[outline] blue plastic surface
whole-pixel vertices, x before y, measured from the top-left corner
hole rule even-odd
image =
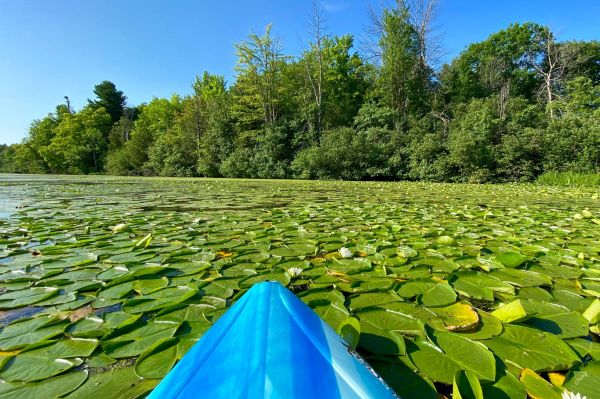
[[[397,398],[390,388],[350,352],[342,339],[306,305],[280,284],[275,282],[266,282],[255,285],[216,322],[159,384],[150,395],[150,399],[225,398],[283,398],[287,399],[336,398]]]

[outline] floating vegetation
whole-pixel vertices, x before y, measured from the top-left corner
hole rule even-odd
[[[465,398],[493,398],[560,397],[565,390],[592,398],[600,397],[600,254],[600,202],[594,189],[512,185],[483,186],[416,183],[388,183],[157,179],[92,177],[87,178],[2,176],[0,203],[19,204],[0,211],[0,301],[0,398],[86,398],[91,397],[134,398],[147,394],[213,323],[253,284],[273,279],[287,286],[347,340],[402,397],[436,398],[438,393]]]

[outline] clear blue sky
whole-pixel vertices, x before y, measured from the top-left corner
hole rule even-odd
[[[188,94],[193,77],[205,70],[223,74],[231,81],[236,60],[233,44],[244,39],[251,30],[261,31],[267,23],[274,22],[274,32],[282,39],[287,54],[298,54],[306,31],[311,0],[61,0],[0,0],[0,143],[15,143],[23,139],[32,120],[46,115],[68,95],[76,108],[80,108],[91,94],[94,85],[103,80],[112,80],[128,97],[129,103],[134,105],[174,93]],[[561,40],[575,39],[582,40],[600,39],[600,1],[596,0],[439,0],[439,19],[447,60],[456,55],[469,43],[481,40],[512,22],[532,21],[551,26]],[[331,33],[362,35],[368,22],[368,4],[378,4],[380,0],[321,0]]]

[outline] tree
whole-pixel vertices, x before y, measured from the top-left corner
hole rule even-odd
[[[196,115],[196,127],[198,131],[198,158],[196,167],[198,174],[206,176],[220,176],[220,168],[222,163],[233,150],[234,133],[233,122],[231,114],[231,95],[227,89],[225,80],[222,75],[215,75],[205,72],[201,77],[197,77],[193,85],[194,93],[194,111]]]
[[[402,0],[397,0],[394,8],[385,8],[380,15],[373,12],[372,19],[378,47],[376,54],[377,60],[380,65],[379,95],[389,107],[395,110],[400,118],[397,122],[399,127],[406,128],[410,114],[423,112],[427,109],[428,99],[428,77],[422,64],[425,50],[419,40],[417,29],[411,22],[411,18],[407,4]]]
[[[177,115],[181,107],[181,101],[178,96],[174,96],[170,99],[154,99],[147,104],[139,107],[139,114],[129,139],[120,150],[112,152],[108,159],[107,167],[110,173],[121,174],[145,174],[160,173],[162,162],[158,159],[162,156],[156,151],[152,162],[148,163],[151,148],[159,137],[167,133],[172,129],[176,122]]]
[[[555,107],[560,116],[551,120],[546,131],[543,145],[546,150],[544,158],[544,169],[552,171],[570,171],[594,173],[600,173],[600,85],[594,85],[590,78],[579,77],[567,83],[565,98],[556,102]]]
[[[323,91],[324,69],[324,42],[327,37],[325,22],[322,10],[316,0],[313,0],[312,9],[309,32],[310,39],[309,50],[305,53],[303,58],[306,70],[306,75],[307,79],[310,84],[311,93],[314,100],[316,111],[316,119],[315,128],[317,137],[320,137],[323,126],[322,120],[323,118]]]
[[[106,112],[110,115],[112,124],[118,122],[122,115],[125,107],[127,98],[124,93],[116,88],[115,84],[109,81],[103,81],[94,87],[93,92],[97,98],[93,100],[88,100],[88,104],[94,109],[97,109],[101,107],[105,108]]]
[[[237,92],[238,100],[249,109],[262,114],[264,125],[272,127],[276,124],[280,115],[281,89],[281,77],[285,60],[279,40],[271,36],[272,25],[268,24],[263,35],[251,33],[246,41],[236,44],[236,52],[239,59],[235,69],[238,73]]]
[[[49,145],[40,148],[39,153],[53,173],[71,173],[78,174],[82,173],[99,172],[103,169],[104,161],[103,159],[107,148],[107,143],[103,133],[110,124],[110,115],[102,108],[86,107],[78,113],[64,115],[56,127],[56,133]]]

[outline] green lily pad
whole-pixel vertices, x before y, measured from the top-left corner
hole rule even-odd
[[[88,376],[88,371],[75,371],[51,378],[45,380],[37,383],[4,383],[0,384],[0,399],[6,399],[57,398],[62,397],[75,390],[82,385]]]
[[[497,259],[506,267],[513,268],[517,267],[521,265],[527,261],[527,257],[517,252],[506,251],[508,252],[503,252],[496,255]]]
[[[177,354],[177,345],[179,341],[177,338],[166,338],[158,341],[153,345],[144,351],[138,358],[135,365],[135,371],[138,376],[145,378],[162,378],[168,373],[175,363]]]
[[[521,372],[520,379],[526,389],[528,394],[533,398],[556,399],[562,399],[562,389],[559,388],[553,385],[544,379],[540,375],[529,369],[525,369]]]
[[[0,295],[0,309],[10,309],[34,304],[58,294],[59,290],[54,287],[33,287],[17,291],[12,291]]]
[[[452,384],[456,372],[460,370],[469,370],[484,379],[493,380],[495,375],[495,361],[491,352],[482,344],[452,333],[441,333],[435,337],[440,346],[418,336],[414,343],[407,345],[407,353],[414,364],[423,374],[435,381],[447,384]]]
[[[199,290],[188,287],[181,286],[177,287],[170,287],[159,290],[139,298],[136,298],[125,301],[123,305],[123,309],[125,312],[134,314],[152,311],[175,305],[182,302],[196,294]]]
[[[103,348],[106,354],[115,358],[121,358],[138,356],[160,339],[169,338],[173,336],[179,327],[181,323],[169,322],[154,322],[152,321],[145,325],[135,329],[128,333],[122,334],[110,339],[101,342]]]
[[[473,299],[489,301],[494,301],[494,293],[505,293],[513,295],[515,294],[514,287],[499,280],[478,272],[463,272],[455,275],[454,279],[451,283],[455,290],[460,294]]]
[[[570,370],[566,377],[563,387],[570,392],[577,393],[588,398],[593,398],[600,397],[600,361],[594,361],[575,366],[572,370]]]
[[[453,382],[453,393],[452,395],[453,399],[484,399],[483,395],[483,391],[480,383],[476,376],[472,372],[460,370],[456,372]]]
[[[551,333],[561,338],[573,338],[587,336],[589,333],[589,323],[579,312],[569,312],[558,314],[545,316],[533,317],[527,320],[526,324],[547,332]]]
[[[42,341],[50,339],[63,333],[68,323],[59,319],[55,316],[38,316],[31,319],[16,322],[11,324],[4,328],[0,335],[0,350],[9,351]]]
[[[370,362],[370,364],[374,369],[400,397],[426,399],[437,399],[438,397],[435,387],[432,382],[426,379],[400,361],[380,360],[378,359]]]
[[[430,308],[430,310],[438,316],[438,319],[429,320],[428,323],[435,327],[442,327],[450,331],[468,331],[476,328],[480,320],[476,309],[467,303],[463,302],[459,302],[448,306],[442,307]]]
[[[573,350],[564,342],[559,338],[551,334],[529,327],[513,325],[505,325],[504,330],[501,334],[483,342],[489,348],[501,359],[522,368],[529,368],[536,372],[568,369],[580,359]]]

